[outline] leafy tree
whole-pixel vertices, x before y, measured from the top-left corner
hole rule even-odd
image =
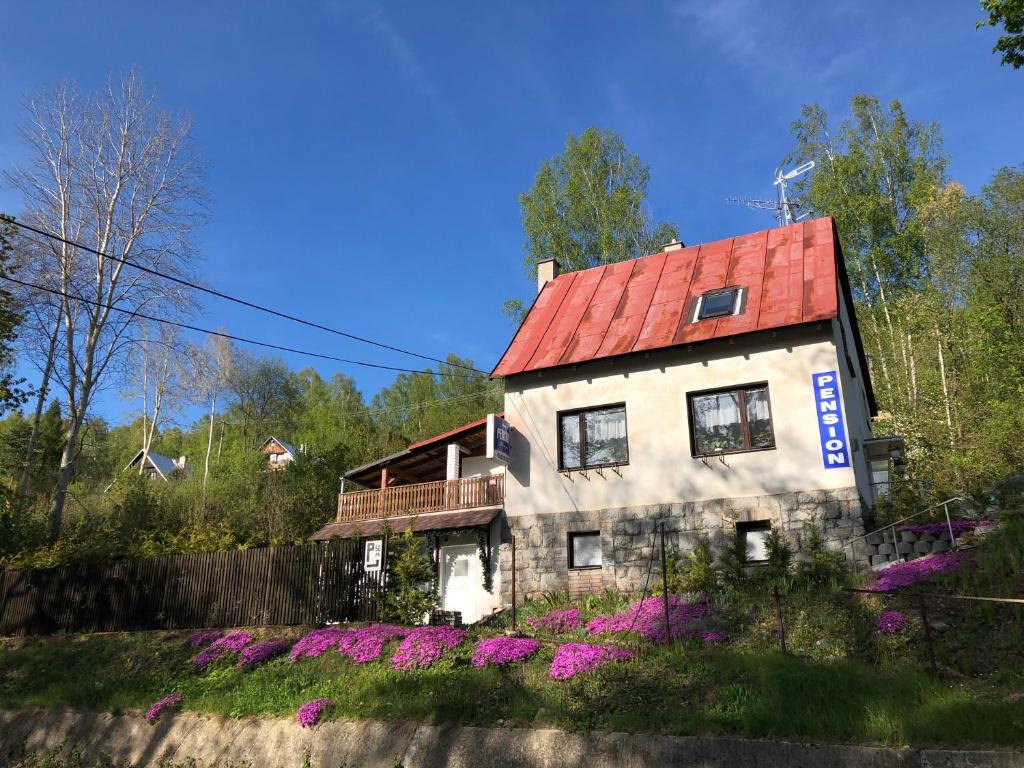
[[[22,387],[24,379],[17,379],[10,370],[14,361],[13,343],[17,337],[17,329],[23,318],[22,313],[16,310],[14,298],[4,278],[9,274],[9,263],[11,255],[11,237],[13,229],[9,218],[0,215],[0,417],[9,409],[19,407],[27,400],[28,394]]]
[[[381,620],[408,625],[419,624],[436,609],[438,602],[437,594],[433,587],[436,576],[434,566],[427,553],[425,539],[414,536],[411,526],[402,535],[388,534],[388,580],[387,589],[381,603]]]
[[[529,192],[520,195],[525,242],[524,268],[528,277],[535,278],[537,262],[555,257],[564,271],[574,271],[642,256],[655,251],[678,236],[676,226],[666,222],[652,224],[644,207],[650,173],[638,156],[628,151],[621,136],[612,131],[589,127],[578,136],[568,135],[563,153],[541,163]],[[523,303],[513,299],[505,303],[505,312],[514,318],[521,315]]]
[[[984,26],[997,27],[1002,23],[1005,33],[998,38],[992,52],[1002,54],[1002,64],[1009,64],[1016,69],[1024,65],[1024,0],[981,0],[982,9],[988,13],[988,17],[977,22],[977,29]]]

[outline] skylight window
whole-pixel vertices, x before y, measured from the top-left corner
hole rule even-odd
[[[739,288],[731,288],[709,292],[702,295],[697,319],[701,320],[734,314],[738,306]]]

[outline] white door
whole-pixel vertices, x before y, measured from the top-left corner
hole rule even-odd
[[[447,546],[441,547],[442,571],[442,588],[441,603],[444,611],[458,611],[462,613],[462,620],[466,623],[476,622],[480,617],[478,604],[479,594],[482,589],[482,576],[477,544]]]

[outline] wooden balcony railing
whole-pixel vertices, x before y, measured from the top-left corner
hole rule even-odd
[[[339,494],[337,522],[346,522],[376,519],[415,514],[500,505],[504,497],[504,474],[396,486],[386,489],[353,492]]]

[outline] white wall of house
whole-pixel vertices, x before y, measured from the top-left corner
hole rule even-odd
[[[478,541],[475,533],[462,533],[442,537],[439,543],[440,550],[439,555],[439,582],[441,590],[441,608],[445,610],[457,610],[461,612],[465,623],[473,623],[490,615],[501,608],[501,577],[499,565],[499,548],[502,522],[499,515],[489,526],[488,533],[491,549],[490,563],[492,576],[492,589],[489,593],[483,586],[483,576],[477,552]],[[461,585],[459,595],[445,595],[445,563],[446,547],[451,552],[468,552],[472,546],[472,556],[469,563],[472,573],[471,584]]]
[[[870,499],[863,450],[851,455],[852,468],[824,468],[811,375],[825,371],[842,371],[840,383],[848,439],[870,435],[866,401],[862,389],[863,376],[850,378],[836,325],[826,322],[817,326],[781,329],[777,333],[723,340],[613,360],[597,360],[580,366],[514,375],[506,381],[505,416],[513,428],[512,457],[506,481],[506,511],[509,516],[628,507],[858,486],[865,499]],[[776,448],[702,459],[691,454],[687,393],[767,382]],[[558,470],[558,412],[563,411],[625,402],[629,464],[612,470],[564,473]]]
[[[461,462],[460,477],[467,478],[502,474],[505,470],[504,465],[494,460],[483,457],[463,457]]]

